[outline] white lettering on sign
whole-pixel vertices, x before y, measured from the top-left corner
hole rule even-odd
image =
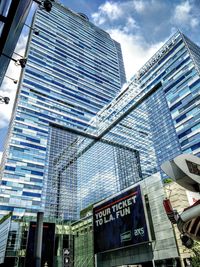
[[[162,47],[161,48],[145,65],[138,71],[137,75],[137,79],[141,78],[152,66],[156,63],[171,49],[173,44],[176,42],[177,36],[177,35],[173,37]]]
[[[139,228],[134,230],[134,235],[136,236],[140,236],[138,235],[143,236],[144,236],[144,228],[142,227],[143,228]]]
[[[97,227],[112,221],[114,220],[128,215],[131,214],[131,205],[134,205],[136,202],[137,196],[137,192],[135,192],[134,195],[130,196],[129,195],[127,199],[124,199],[118,202],[114,202],[108,205],[111,207],[105,206],[107,207],[103,208],[95,213],[95,223]]]

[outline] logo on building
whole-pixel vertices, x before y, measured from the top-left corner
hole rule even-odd
[[[135,229],[134,232],[134,236],[142,236],[143,238],[145,231],[144,233],[144,229],[142,226],[141,228]]]
[[[121,243],[124,242],[129,241],[133,238],[132,237],[131,231],[128,231],[120,235]]]
[[[179,35],[175,34],[164,46],[162,46],[160,50],[145,64],[138,72],[136,76],[136,79],[140,79],[146,72],[162,58],[172,47],[176,42],[176,40]]]

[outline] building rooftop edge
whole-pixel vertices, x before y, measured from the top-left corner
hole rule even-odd
[[[67,7],[62,3],[58,1],[60,0],[54,0],[54,5],[55,3],[59,6],[68,11],[69,11],[75,15],[83,19],[84,21],[93,25],[103,32],[110,36],[110,34],[98,26],[97,26],[92,22],[90,21],[88,16],[85,13],[81,12],[77,12],[73,10],[68,7]],[[116,42],[118,41],[113,40]]]
[[[150,58],[133,76],[130,80],[131,81],[140,79],[145,73],[148,70],[156,64],[166,53],[163,53],[164,48],[172,42],[173,42],[174,39],[178,38],[178,37],[183,35],[183,33],[179,30],[178,30],[164,43],[154,55],[150,57]],[[158,58],[158,60],[155,59]]]

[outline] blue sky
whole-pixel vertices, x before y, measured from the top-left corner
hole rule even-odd
[[[200,45],[200,0],[124,0],[118,1],[114,0],[110,1],[98,0],[60,0],[64,5],[77,12],[82,12],[86,14],[92,22],[106,31],[117,41],[121,43],[122,50],[127,78],[130,79],[133,75],[166,41],[178,28],[193,41]],[[7,134],[7,129],[10,119],[12,107],[14,100],[17,86],[8,79],[5,78],[0,90],[0,95],[9,96],[11,100],[9,105],[1,105],[0,114],[0,155],[3,148],[4,141]],[[27,28],[22,33],[16,49],[19,54],[23,55],[27,37]],[[20,68],[15,66],[12,61],[6,75],[18,79],[20,72]],[[29,17],[27,23],[30,24],[32,12]]]

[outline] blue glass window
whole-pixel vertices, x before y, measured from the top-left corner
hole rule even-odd
[[[26,196],[37,197],[41,197],[41,194],[29,192],[23,192],[23,194],[21,195]]]

